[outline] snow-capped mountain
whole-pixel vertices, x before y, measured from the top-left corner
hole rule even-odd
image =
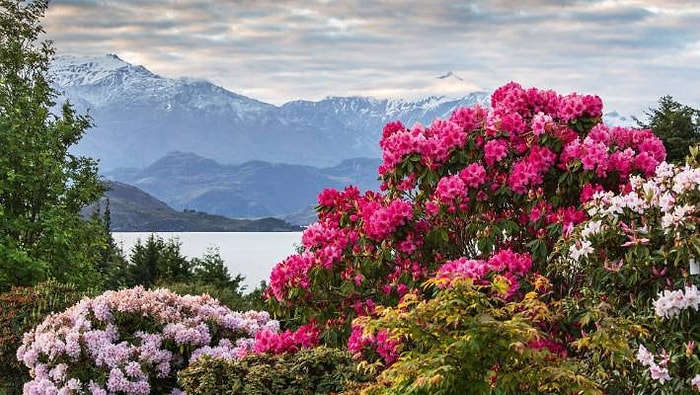
[[[237,94],[203,80],[163,78],[142,67],[125,62],[116,55],[99,56],[58,56],[52,64],[50,71],[55,87],[81,111],[90,113],[95,125],[84,137],[75,149],[76,153],[99,159],[102,171],[107,171],[120,167],[145,167],[172,151],[187,151],[227,164],[237,164],[252,160],[316,166],[334,166],[346,159],[361,157],[380,157],[379,140],[383,126],[390,121],[400,120],[409,127],[418,122],[428,126],[435,118],[445,118],[457,107],[489,104],[489,93],[461,91],[471,86],[451,71],[437,78],[446,94],[413,100],[403,99],[376,99],[364,97],[330,97],[320,101],[292,101],[279,107]],[[611,112],[605,119],[615,125],[631,125],[632,120]]]
[[[164,78],[152,73],[144,67],[130,64],[114,55],[92,57],[60,56],[53,62],[50,71],[56,88],[80,110],[90,113],[95,125],[76,147],[76,152],[99,159],[103,170],[125,167],[144,167],[172,151],[189,151],[225,163],[242,163],[249,160],[257,160],[318,166],[333,166],[345,159],[357,157],[380,157],[378,143],[383,125],[390,121],[399,120],[410,126],[417,122],[428,124],[435,118],[448,116],[456,107],[488,103],[488,93],[472,93],[460,98],[430,97],[419,100],[383,100],[361,97],[331,97],[317,102],[295,101],[276,106],[237,94],[202,80]]]

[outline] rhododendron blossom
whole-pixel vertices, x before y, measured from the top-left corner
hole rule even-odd
[[[164,289],[149,291],[141,287],[118,291],[108,291],[93,299],[86,298],[64,312],[47,316],[39,326],[24,335],[23,343],[17,351],[17,357],[31,369],[33,379],[24,386],[25,394],[69,393],[80,392],[101,393],[147,394],[166,389],[175,390],[175,373],[205,354],[221,358],[233,359],[241,357],[255,350],[255,338],[260,332],[275,333],[279,328],[278,322],[270,319],[269,313],[252,311],[244,313],[233,312],[209,296],[180,296]],[[78,378],[89,377],[93,379],[82,381]]]
[[[627,209],[640,209],[649,204],[642,196],[619,199],[613,196],[623,192],[632,176],[650,176],[666,156],[662,142],[650,131],[602,125],[602,100],[597,96],[577,94],[560,95],[551,90],[525,89],[513,81],[493,91],[490,107],[457,108],[447,119],[437,119],[428,126],[417,124],[409,128],[397,121],[385,125],[380,140],[383,161],[378,170],[382,190],[361,192],[354,186],[341,191],[327,190],[319,194],[318,221],[304,232],[302,251],[280,262],[272,271],[268,293],[274,306],[288,312],[302,323],[315,318],[322,338],[337,339],[342,344],[354,317],[371,314],[367,301],[386,306],[395,306],[402,296],[420,289],[425,280],[436,277],[448,285],[452,279],[495,280],[499,287],[507,285],[506,299],[520,297],[518,290],[526,276],[546,270],[546,259],[561,235],[577,237],[575,226],[602,212],[615,216]],[[583,260],[596,248],[592,240],[573,240],[572,257]],[[595,209],[582,205],[607,200],[616,201],[615,206]],[[361,336],[353,331],[353,342],[359,345]],[[589,228],[587,235],[594,238],[597,230]]]
[[[693,308],[697,312],[700,304],[700,294],[696,286],[692,285],[682,290],[665,290],[658,294],[658,298],[653,303],[656,315],[665,318],[672,318],[679,315],[682,310]]]
[[[529,255],[515,253],[509,250],[503,250],[496,253],[487,260],[473,260],[462,257],[456,260],[449,261],[437,269],[435,277],[442,288],[451,286],[451,283],[456,280],[468,278],[476,281],[476,284],[488,284],[489,282],[480,280],[485,279],[488,273],[503,275],[510,285],[505,297],[510,297],[518,290],[519,286],[518,278],[525,276],[529,271],[531,267],[531,259]]]

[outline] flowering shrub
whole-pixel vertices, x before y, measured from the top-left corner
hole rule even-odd
[[[577,227],[568,239],[562,240],[560,259],[551,267],[563,285],[575,289],[586,289],[601,295],[609,308],[618,314],[643,324],[647,327],[649,335],[629,339],[637,348],[636,358],[642,368],[636,383],[630,380],[629,387],[635,386],[647,393],[688,393],[694,390],[700,391],[700,362],[694,346],[700,332],[697,314],[700,298],[695,260],[700,252],[700,235],[697,227],[700,211],[700,170],[695,165],[675,166],[661,163],[650,178],[631,177],[629,183],[620,193],[595,192],[585,207],[591,218]]]
[[[17,348],[22,344],[22,334],[30,330],[41,322],[46,314],[63,310],[77,302],[91,291],[81,291],[75,286],[71,284],[63,284],[54,280],[50,280],[31,287],[14,287],[6,293],[0,293],[0,393],[20,393],[24,383],[30,380],[26,367],[17,359],[16,354]]]
[[[32,380],[25,384],[23,393],[32,394],[89,392],[93,394],[123,393],[128,394],[142,394],[178,392],[175,373],[205,355],[229,359],[241,358],[255,348],[255,336],[262,331],[277,331],[279,325],[265,312],[250,311],[246,313],[233,312],[208,296],[179,296],[165,289],[150,291],[137,287],[121,291],[109,291],[93,299],[85,299],[61,313],[48,315],[44,321],[33,330],[25,334],[22,346],[17,350],[17,356],[31,370]]]
[[[326,190],[319,195],[318,221],[304,232],[301,252],[282,261],[272,271],[268,293],[277,312],[295,319],[298,325],[316,319],[324,342],[338,346],[351,338],[354,344],[374,343],[385,356],[392,358],[391,347],[385,347],[373,339],[359,337],[351,325],[353,317],[376,315],[375,306],[395,306],[404,295],[419,291],[421,283],[432,277],[450,278],[452,271],[468,271],[478,276],[486,272],[497,272],[508,286],[502,296],[517,302],[529,290],[520,286],[531,274],[548,270],[547,257],[562,234],[567,234],[589,216],[580,205],[599,191],[619,192],[631,175],[650,175],[665,156],[662,142],[649,131],[606,126],[601,124],[602,102],[598,97],[574,94],[560,95],[550,90],[526,89],[515,83],[510,83],[493,92],[490,110],[479,107],[458,109],[448,119],[435,121],[429,126],[416,125],[409,128],[398,122],[387,123],[382,133],[383,162],[379,169],[383,192],[361,192],[353,186],[342,191]],[[527,252],[529,258],[514,268],[492,261],[505,250],[515,258]],[[563,287],[552,287],[559,297],[566,294]]]

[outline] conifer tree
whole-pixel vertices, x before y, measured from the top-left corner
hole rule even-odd
[[[651,129],[663,142],[667,152],[667,161],[673,163],[683,163],[686,157],[689,153],[689,147],[700,143],[700,111],[689,106],[680,103],[673,99],[673,97],[667,95],[659,99],[657,108],[651,108],[644,114],[648,117],[645,122],[635,119],[639,127]]]

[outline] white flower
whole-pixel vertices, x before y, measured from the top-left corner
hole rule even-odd
[[[676,167],[675,166],[664,161],[657,166],[656,171],[656,177],[662,179],[659,181],[663,182],[664,179],[668,179],[674,176],[675,171]]]
[[[641,187],[644,183],[645,179],[638,175],[633,175],[629,177],[629,182],[631,186],[633,189],[637,189]]]
[[[578,242],[571,246],[569,253],[570,256],[573,260],[578,261],[583,257],[585,257],[594,252],[594,250],[591,246],[591,242],[587,240],[583,240]]]
[[[670,381],[671,379],[667,368],[658,365],[653,362],[649,367],[649,371],[652,379],[656,380],[663,384],[667,381]]]
[[[700,183],[700,169],[695,168],[691,168],[686,165],[681,172],[678,173],[673,179],[673,183],[672,190],[679,194],[691,190],[696,189]]]
[[[692,308],[696,311],[698,311],[700,304],[700,294],[696,286],[693,285],[689,287],[687,285],[685,288],[684,302],[685,300],[685,308]]]
[[[694,207],[686,204],[686,205],[674,207],[673,211],[665,213],[662,219],[662,227],[665,231],[665,233],[669,233],[674,225],[675,226],[682,225],[686,220],[690,213],[694,212]]]
[[[587,222],[584,228],[581,232],[581,237],[584,239],[589,239],[590,237],[600,233],[602,221],[598,220],[593,220]]]
[[[691,386],[695,388],[693,389],[700,391],[700,375],[696,375],[691,381]]]
[[[642,185],[643,196],[645,200],[648,204],[653,206],[658,205],[658,201],[661,190],[655,181],[649,180]]]
[[[654,363],[653,353],[652,355],[644,346],[640,344],[639,347],[637,355],[637,359],[641,364],[645,366],[649,366]]]
[[[665,318],[672,318],[679,314],[682,308],[683,298],[683,293],[679,291],[664,290],[658,294],[658,299],[653,302],[653,307],[654,305],[656,315]]]
[[[662,211],[666,213],[671,212],[675,203],[675,196],[669,192],[664,192],[659,198],[658,206]]]

